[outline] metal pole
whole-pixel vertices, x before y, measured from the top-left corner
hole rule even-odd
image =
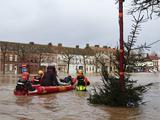
[[[124,46],[123,35],[123,0],[119,0],[119,26],[120,38],[119,43],[120,41],[120,86],[122,91],[126,90],[125,89],[124,74],[124,48],[123,44]]]

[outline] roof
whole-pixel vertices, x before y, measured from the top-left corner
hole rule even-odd
[[[158,54],[153,54],[151,55],[147,55],[146,60],[158,60],[160,58],[156,55]]]
[[[36,53],[37,54],[42,53],[46,53],[61,54],[65,54],[69,53],[67,54],[80,55],[84,55],[93,56],[96,54],[94,53],[101,52],[115,52],[116,50],[116,49],[108,47],[94,47],[90,46],[82,49],[82,48],[65,47],[61,45],[62,46],[48,45],[37,44],[31,43],[33,44],[27,43],[29,44],[25,43],[18,43],[14,42],[0,41],[1,45],[4,44],[5,44],[10,47],[7,47],[9,53],[10,50],[11,51],[17,52],[16,53],[20,51],[34,53],[32,54]]]
[[[90,48],[97,52],[116,52],[116,49],[115,48],[107,47],[106,48],[102,47],[98,47],[90,46]]]
[[[82,48],[71,48],[71,47],[58,47],[58,48],[55,48],[55,49],[57,49],[57,51],[58,53],[62,53],[62,54],[73,54],[73,55],[88,55],[88,56],[91,56],[94,55],[94,51],[91,49],[89,48],[82,49]],[[53,49],[54,49],[54,48]]]

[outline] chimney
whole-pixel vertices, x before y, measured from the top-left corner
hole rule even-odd
[[[87,43],[86,46],[86,48],[89,48],[89,43]]]
[[[99,45],[95,45],[96,48],[99,48]]]
[[[30,45],[34,45],[34,42],[29,42]]]
[[[109,48],[107,46],[103,46],[103,48]]]
[[[52,45],[51,41],[50,43],[48,43],[49,46],[53,46]]]
[[[76,48],[79,48],[79,45],[76,45]]]
[[[62,47],[62,43],[58,43],[58,47]]]

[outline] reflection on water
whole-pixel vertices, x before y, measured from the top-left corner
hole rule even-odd
[[[13,94],[13,90],[15,86],[17,78],[19,77],[10,75],[6,76],[0,76],[0,98],[1,96],[0,103],[0,112],[1,120],[76,120],[105,120],[103,119],[110,120],[159,120],[160,118],[159,112],[160,110],[160,86],[159,82],[160,78],[160,74],[136,74],[131,78],[138,80],[138,83],[142,84],[146,84],[151,82],[155,83],[148,92],[149,93],[145,94],[144,101],[146,101],[146,104],[141,106],[137,108],[118,108],[101,106],[97,105],[93,105],[88,102],[87,99],[89,95],[87,92],[72,91],[54,94],[43,95],[31,96],[14,96]],[[91,85],[94,85],[100,82],[100,77],[90,77],[91,81]]]
[[[139,120],[140,119],[139,116],[140,115],[142,111],[138,108],[116,108],[109,107],[105,108],[105,110],[110,116],[109,120]]]

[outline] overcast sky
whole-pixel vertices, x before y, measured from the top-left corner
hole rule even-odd
[[[115,48],[118,44],[119,37],[118,30],[119,32],[118,19],[118,7],[115,3],[115,0],[0,0],[0,41],[8,41],[23,42],[27,43],[31,41],[42,44],[46,44],[50,42],[56,45],[61,42],[65,46],[69,46],[73,47],[78,44],[82,47],[84,47],[86,43],[90,43],[92,45],[98,44],[101,45],[107,45]],[[138,44],[146,42],[150,43],[153,41],[160,40],[160,19],[153,19],[153,20],[143,24],[141,33],[138,39]],[[124,14],[124,28],[125,32],[124,35],[126,39],[131,27],[131,17],[126,14]],[[160,43],[158,43],[153,46],[152,51],[160,51]],[[124,7],[125,13],[127,13],[128,6],[125,2]]]

